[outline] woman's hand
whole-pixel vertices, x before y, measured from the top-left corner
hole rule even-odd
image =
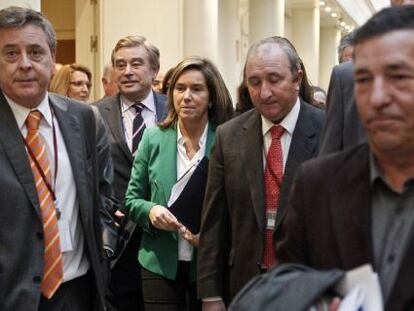
[[[173,214],[166,208],[160,205],[154,205],[156,206],[152,207],[149,213],[149,218],[153,226],[159,229],[167,231],[175,231],[179,229],[182,225],[181,225]]]
[[[198,247],[199,243],[199,234],[193,235],[190,230],[188,230],[185,226],[181,226],[180,230],[179,228],[179,233],[180,233],[182,238],[189,242],[192,246],[197,247]]]

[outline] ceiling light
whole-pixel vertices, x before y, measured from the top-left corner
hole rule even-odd
[[[320,6],[324,6],[326,4],[325,1],[320,1]]]
[[[331,17],[335,18],[336,16],[337,18],[337,13],[333,12],[331,13]]]
[[[346,26],[346,23],[343,21],[341,21],[340,24],[343,28],[344,27]]]
[[[327,12],[331,12],[332,11],[331,7],[327,6],[326,8],[325,6],[325,11]]]

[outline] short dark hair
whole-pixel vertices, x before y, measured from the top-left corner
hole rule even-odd
[[[39,12],[26,8],[13,6],[0,10],[0,29],[9,28],[20,28],[30,24],[39,27],[43,30],[46,35],[49,47],[52,54],[56,51],[57,42],[55,33],[53,28],[50,22]]]
[[[414,6],[396,6],[383,9],[370,18],[363,26],[358,29],[355,35],[354,41],[354,45],[357,45],[371,38],[383,35],[389,32],[400,30],[414,30]]]

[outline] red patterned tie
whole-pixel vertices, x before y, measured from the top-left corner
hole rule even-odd
[[[275,125],[270,130],[272,139],[270,147],[267,154],[265,172],[264,171],[265,189],[266,224],[265,232],[264,245],[263,263],[266,268],[270,268],[274,265],[275,261],[273,246],[273,235],[275,218],[283,176],[283,158],[280,138],[284,132],[284,128],[279,125]]]
[[[38,196],[42,221],[44,237],[44,259],[43,278],[41,284],[41,290],[43,295],[48,298],[51,298],[62,282],[63,277],[62,258],[57,220],[56,209],[52,194],[44,179],[45,176],[50,186],[51,184],[51,178],[50,167],[45,143],[39,133],[39,125],[43,115],[37,110],[30,112],[26,120],[26,125],[28,132],[26,138],[26,143],[32,154],[36,159],[38,166],[29,154],[29,158]],[[44,176],[43,177],[38,168],[42,171]]]

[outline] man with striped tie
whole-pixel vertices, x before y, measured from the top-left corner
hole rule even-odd
[[[155,125],[166,117],[167,112],[166,103],[166,96],[152,91],[152,82],[155,78],[159,70],[160,64],[159,58],[160,54],[158,49],[143,37],[137,36],[128,36],[119,40],[112,52],[112,63],[114,70],[114,77],[118,85],[119,93],[111,97],[107,97],[96,103],[101,114],[110,131],[111,150],[115,173],[114,180],[114,188],[117,199],[123,203],[130,176],[133,158],[145,128]],[[121,237],[124,241],[124,245],[120,247],[121,254],[112,268],[109,300],[119,311],[142,310],[142,301],[140,269],[137,257],[141,234],[132,221],[127,221],[124,216],[124,206],[117,213],[118,219],[121,225]]]
[[[108,211],[115,206],[111,198],[112,164],[105,132],[96,133],[94,113],[90,107],[48,93],[47,88],[54,66],[56,46],[55,34],[51,25],[41,14],[30,9],[11,7],[0,11],[0,208],[2,216],[0,222],[0,311],[29,311],[70,310],[74,311],[105,310],[104,300],[105,292],[103,233],[112,220]]]

